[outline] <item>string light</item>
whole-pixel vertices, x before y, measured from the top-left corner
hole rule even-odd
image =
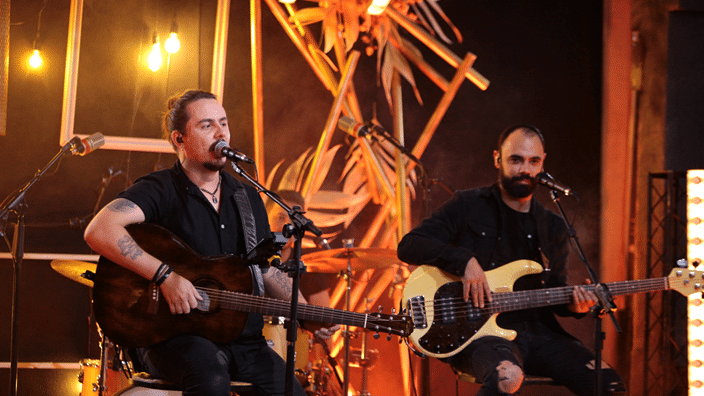
[[[177,26],[175,22],[173,22],[171,27],[171,31],[168,38],[165,42],[164,46],[165,50],[171,54],[178,52],[180,48],[180,42],[177,35]]]
[[[288,4],[292,4],[295,3],[296,0],[279,0],[280,3]]]
[[[33,43],[33,50],[32,54],[29,58],[29,64],[31,68],[36,69],[40,68],[43,63],[42,57],[38,44],[40,37],[41,24],[41,20],[42,14],[49,0],[45,0],[38,14],[37,21],[37,28],[35,37]]]
[[[154,33],[153,40],[152,49],[148,57],[148,63],[149,69],[155,72],[159,70],[162,64],[162,57],[159,39],[158,34]]]

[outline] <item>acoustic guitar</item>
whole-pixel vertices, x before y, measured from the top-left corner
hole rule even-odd
[[[94,278],[93,303],[96,320],[104,334],[114,342],[124,347],[141,347],[151,345],[177,335],[187,333],[199,335],[218,343],[225,343],[236,339],[244,328],[249,313],[289,317],[290,301],[252,295],[253,286],[250,271],[242,258],[232,255],[209,257],[197,254],[182,240],[164,228],[154,224],[142,223],[127,226],[128,232],[142,249],[170,266],[179,274],[192,282],[203,299],[190,314],[171,314],[167,303],[161,296],[159,288],[139,275],[103,257],[99,260]],[[300,303],[298,307],[298,319],[327,323],[348,325],[405,337],[413,330],[410,317],[403,315],[387,315],[379,313],[359,313]]]

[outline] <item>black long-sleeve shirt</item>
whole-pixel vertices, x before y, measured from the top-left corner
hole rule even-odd
[[[488,271],[520,259],[530,259],[540,263],[547,271],[540,275],[526,276],[516,283],[515,290],[565,286],[567,277],[566,270],[569,244],[567,228],[560,217],[533,200],[528,214],[518,213],[506,206],[501,199],[499,187],[496,185],[458,192],[439,209],[404,237],[398,246],[398,258],[404,262],[418,265],[425,264],[435,266],[453,275],[462,276],[469,260],[474,256],[484,270]],[[524,320],[538,319],[554,330],[563,332],[551,312],[564,316],[584,316],[570,312],[564,304],[550,308],[520,311],[500,315],[500,320],[506,324]]]

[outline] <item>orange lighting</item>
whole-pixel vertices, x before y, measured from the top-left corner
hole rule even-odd
[[[162,62],[162,57],[160,45],[158,35],[154,34],[152,49],[148,57],[148,63],[149,69],[155,72],[161,68]]]
[[[43,64],[43,60],[40,53],[38,49],[34,48],[33,53],[29,59],[29,64],[32,68],[37,69]]]

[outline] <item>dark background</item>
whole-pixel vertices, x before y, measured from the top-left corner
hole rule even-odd
[[[598,268],[599,190],[601,155],[601,2],[443,0],[439,4],[464,35],[464,42],[448,46],[459,57],[470,51],[478,57],[473,67],[492,82],[485,92],[465,80],[421,160],[430,175],[455,190],[481,186],[497,180],[491,157],[499,131],[515,123],[529,123],[541,129],[546,137],[547,171],[579,193],[580,201],[562,200],[592,264]],[[211,36],[213,0],[198,3],[182,1],[160,2],[164,10],[189,10],[202,16],[191,28],[201,36],[198,46],[173,56],[174,76],[154,88],[128,74],[115,73],[114,65],[131,61],[129,49],[113,46],[130,32],[148,42],[151,6],[144,6],[144,19],[136,15],[131,25],[83,22],[95,32],[83,36],[82,48],[118,48],[114,59],[99,57],[99,64],[81,64],[75,133],[159,137],[158,117],[167,96],[186,88],[209,88],[211,52],[204,43]],[[25,57],[31,49],[43,0],[12,2],[7,136],[0,137],[0,197],[6,197],[33,177],[58,151],[69,7],[68,2],[48,1],[41,18],[41,48],[45,53],[46,71],[28,72]],[[101,207],[138,176],[173,163],[174,154],[133,153],[100,150],[85,157],[66,157],[27,193],[26,252],[92,253],[82,239],[81,219]],[[333,97],[320,83],[264,4],[263,8],[264,120],[267,170],[283,158],[286,165],[319,140]],[[52,271],[49,261],[25,261],[21,270],[19,360],[74,362],[96,355],[94,346],[89,345],[89,289]],[[231,6],[224,102],[230,121],[233,146],[252,154],[252,131],[248,2],[233,1]],[[419,106],[409,85],[404,81],[404,121],[406,145],[412,147],[443,93],[414,67],[414,75],[425,105]],[[363,45],[354,46],[363,53],[353,82],[366,120],[374,114],[387,129],[393,128],[382,88],[376,85],[375,58],[364,55]],[[10,361],[10,329],[12,262],[3,258],[0,269],[0,324],[0,361]],[[395,342],[387,343],[383,337],[372,346],[383,350],[383,358],[370,376],[370,393],[382,393],[391,378],[401,377],[393,368],[397,358]],[[87,1],[83,15],[109,19],[138,12],[127,4],[117,11],[100,2]],[[20,370],[20,394],[34,394],[29,390],[52,379]],[[455,71],[414,39],[424,55],[449,81]],[[344,235],[361,238],[369,214],[365,210]],[[578,326],[568,321],[567,327],[591,346],[589,319]],[[430,210],[449,198],[448,192],[436,185],[430,188]],[[196,75],[178,78],[176,63],[198,65]],[[343,160],[341,150],[326,187],[333,190]],[[107,186],[103,199],[96,203],[103,180],[111,171],[121,173]],[[413,205],[413,225],[422,218],[424,206],[418,198]],[[447,382],[432,382],[442,395],[454,392]],[[0,370],[0,389],[7,389],[8,369]],[[332,143],[346,144],[347,134],[337,130]],[[580,264],[574,260],[576,283],[584,277]],[[545,191],[540,192],[539,199],[554,210]],[[433,369],[446,374],[447,368],[434,361]],[[168,24],[169,12],[161,11],[161,24]],[[117,100],[127,103],[126,107],[115,105]]]

